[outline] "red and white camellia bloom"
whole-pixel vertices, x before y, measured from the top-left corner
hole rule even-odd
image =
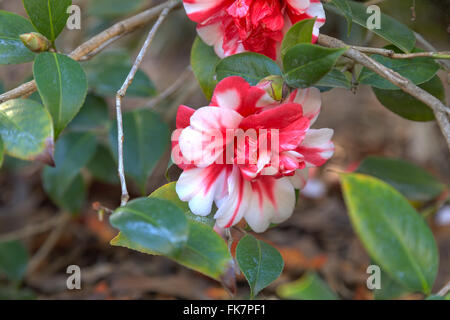
[[[284,102],[276,101],[260,86],[251,86],[243,78],[234,76],[224,79],[217,85],[210,105],[196,110],[183,105],[179,107],[177,118],[177,128],[172,137],[172,159],[183,171],[176,185],[176,191],[181,200],[187,201],[192,212],[197,215],[206,216],[210,214],[214,202],[217,207],[215,216],[217,227],[228,228],[236,224],[243,218],[255,232],[264,232],[271,223],[281,223],[292,215],[295,204],[295,189],[302,189],[306,183],[308,168],[314,166],[321,166],[333,155],[334,146],[331,140],[334,131],[330,129],[310,129],[320,112],[321,104],[320,92],[317,88],[300,89],[294,90]]]
[[[325,13],[320,0],[182,0],[189,19],[197,23],[197,30],[199,35],[205,43],[213,47],[220,58],[248,51],[259,53],[276,60],[280,45],[284,35],[291,26],[299,21],[317,17],[313,32],[313,44],[318,39],[319,29],[325,22]]]

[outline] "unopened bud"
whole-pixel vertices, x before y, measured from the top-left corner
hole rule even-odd
[[[28,33],[20,35],[20,38],[24,45],[30,50],[37,53],[42,52],[48,51],[51,46],[50,42],[46,37],[39,33],[35,32],[30,32],[32,33]]]
[[[261,80],[257,85],[260,88],[266,91],[274,100],[278,101],[282,101],[284,96],[284,82],[281,76],[273,75],[271,75]]]

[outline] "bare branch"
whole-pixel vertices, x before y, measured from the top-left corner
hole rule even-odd
[[[37,270],[40,265],[46,258],[51,252],[57,243],[61,236],[66,226],[69,222],[71,218],[70,214],[64,213],[60,213],[57,224],[54,230],[49,235],[44,243],[30,261],[27,268],[27,275],[31,275]]]
[[[121,184],[122,195],[121,198],[121,206],[125,206],[129,199],[124,169],[123,150],[124,136],[123,129],[122,110],[121,106],[123,97],[125,97],[127,90],[132,83],[145,55],[153,40],[156,33],[164,20],[167,16],[171,9],[172,9],[178,4],[175,2],[173,3],[168,3],[166,7],[162,11],[158,19],[153,26],[148,34],[143,46],[140,51],[124,83],[116,95],[116,110],[118,130],[118,172]]]
[[[99,47],[106,48],[102,45],[106,43],[110,44],[125,35],[138,29],[146,25],[151,22],[153,18],[157,17],[164,9],[169,7],[174,8],[180,4],[180,0],[168,0],[168,1],[140,13],[134,16],[117,23],[92,38],[81,45],[69,54],[69,57],[77,61],[85,59],[85,56],[92,57],[92,52],[98,53],[102,50],[97,50]],[[0,103],[13,99],[28,95],[36,91],[36,82],[33,80],[5,93],[0,95]]]
[[[436,59],[450,59],[450,51],[438,52],[420,52],[405,54],[399,54],[392,50],[379,48],[365,47],[355,46],[351,46],[351,48],[359,51],[364,53],[373,54],[377,54],[396,59],[409,59],[419,57],[428,57]]]
[[[319,44],[327,47],[336,48],[348,48],[347,52],[344,55],[373,71],[385,79],[389,81],[404,91],[430,107],[433,111],[450,150],[450,124],[447,114],[449,109],[440,100],[421,88],[415,85],[408,79],[402,76],[396,72],[375,61],[365,54],[348,46],[340,40],[324,35],[320,35],[318,41]]]

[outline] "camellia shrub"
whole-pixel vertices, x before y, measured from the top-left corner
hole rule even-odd
[[[66,213],[78,214],[86,201],[87,190],[86,171],[95,180],[120,185],[122,193],[116,196],[121,205],[113,211],[95,202],[95,210],[109,215],[109,223],[119,231],[110,244],[153,255],[161,255],[220,282],[232,295],[236,289],[236,274],[242,273],[248,281],[251,299],[277,279],[283,271],[284,263],[279,251],[264,240],[264,231],[290,219],[311,168],[324,166],[334,154],[333,129],[316,126],[322,107],[321,93],[337,87],[355,91],[358,85],[369,85],[381,104],[403,118],[416,121],[436,121],[450,148],[449,108],[445,104],[443,83],[437,75],[438,70],[448,70],[449,53],[418,49],[418,35],[397,20],[363,3],[349,0],[170,0],[140,12],[139,1],[130,2],[126,9],[116,8],[105,1],[94,1],[90,12],[116,17],[124,13],[137,13],[90,37],[70,53],[61,49],[56,41],[67,24],[78,17],[71,0],[22,0],[28,18],[12,12],[0,11],[0,65],[32,63],[33,80],[0,94],[0,163],[5,157],[43,163],[42,184],[51,201]],[[422,293],[425,298],[444,299],[446,292],[431,292],[438,272],[439,252],[433,235],[421,209],[436,211],[448,200],[448,187],[421,168],[402,160],[371,156],[367,158],[353,171],[337,172],[352,225],[368,254],[382,272],[382,285],[377,294],[379,298],[395,298],[406,292]],[[186,84],[182,77],[167,90],[159,93],[147,75],[139,67],[165,18],[177,10],[185,12],[198,34],[192,45],[190,68],[209,103],[204,106],[185,106],[186,101],[177,101],[176,115],[152,110],[148,106],[122,111],[122,100],[128,96],[150,98],[152,108],[164,103],[174,91]],[[349,45],[340,40],[321,33],[329,12],[347,21],[349,31],[357,25],[389,43],[382,48]],[[282,299],[336,299],[337,295],[317,275],[309,274],[295,282],[281,285],[275,290]],[[152,20],[152,26],[133,64],[126,52],[100,53],[109,45],[128,33],[147,26]],[[146,191],[148,179],[168,150],[172,153],[167,175],[169,181],[148,196]],[[0,269],[17,281],[26,272],[7,265],[0,260]],[[21,249],[18,243],[0,243],[0,258]],[[130,199],[128,184],[133,180],[143,197]],[[115,103],[115,120],[109,121],[107,100]],[[171,132],[167,119],[176,121],[176,128]],[[102,59],[91,59],[98,54],[104,55]]]

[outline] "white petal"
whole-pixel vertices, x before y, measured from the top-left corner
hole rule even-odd
[[[295,205],[295,191],[289,179],[285,177],[280,179],[270,178],[260,179],[252,182],[252,194],[250,206],[245,215],[245,218],[250,227],[256,232],[265,232],[271,223],[281,223],[288,219],[292,215]]]
[[[289,96],[289,101],[297,103],[302,105],[303,109],[303,116],[307,117],[310,121],[310,126],[314,123],[319,115],[321,108],[321,97],[320,90],[314,87],[311,87],[306,89],[298,89],[292,92],[290,98]]]
[[[215,215],[216,223],[219,227],[228,228],[236,224],[241,220],[248,208],[251,200],[251,189],[250,182],[243,179],[238,166],[234,166],[231,174],[228,178],[228,196],[217,204],[218,210]]]
[[[218,190],[221,190],[226,182],[226,173],[227,171],[223,165],[223,168],[211,166],[207,168],[196,168],[184,170],[176,184],[176,191],[179,197],[183,201],[188,201],[190,209],[195,215],[206,216],[210,214],[213,202]]]
[[[289,177],[290,180],[295,189],[303,189],[308,181],[309,169],[307,168],[303,169],[300,169],[296,170],[294,176]]]

